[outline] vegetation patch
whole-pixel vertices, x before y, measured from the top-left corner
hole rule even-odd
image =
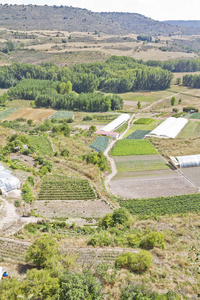
[[[90,148],[91,148],[98,152],[104,152],[107,147],[109,143],[109,138],[101,136],[98,136],[90,146]]]
[[[150,142],[148,141],[150,140],[129,140],[131,139],[125,140],[125,139],[123,140],[119,140],[116,144],[112,151],[112,155],[115,156],[134,155],[141,155],[152,154],[156,154],[157,152]]]
[[[87,180],[58,175],[54,176],[55,175],[51,175],[45,177],[42,182],[41,188],[38,196],[38,200],[84,200],[95,199],[96,197],[93,189]]]
[[[50,157],[54,153],[50,142],[48,138],[49,137],[43,136],[28,136],[28,139],[31,145],[32,144],[37,149],[40,155],[50,155]]]
[[[63,119],[67,118],[65,119],[73,118],[74,116],[74,114],[72,112],[68,111],[57,111],[56,113],[51,116],[51,118],[59,119]]]
[[[124,139],[143,139],[146,135],[150,133],[152,131],[144,130],[137,130],[135,131],[131,134]]]
[[[141,124],[148,125],[156,122],[156,120],[152,118],[141,118],[137,119],[134,123],[135,124]]]
[[[179,214],[193,212],[199,212],[200,210],[200,194],[193,194],[189,195],[185,195],[169,197],[164,198],[164,197],[155,198],[139,200],[138,199],[124,200],[120,200],[119,202],[121,207],[125,207],[132,215],[167,215]]]
[[[20,109],[18,108],[12,107],[14,108],[9,108],[0,112],[0,120],[4,119],[14,112]]]
[[[197,112],[193,114],[188,118],[193,119],[200,119],[200,113]]]

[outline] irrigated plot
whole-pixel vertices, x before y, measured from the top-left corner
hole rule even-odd
[[[125,138],[126,139],[143,139],[146,135],[150,133],[152,131],[144,130],[137,130],[135,131]]]
[[[156,154],[157,154],[157,151],[149,141],[150,140],[133,140],[129,139],[127,140],[123,139],[125,140],[119,140],[115,145],[112,151],[112,155],[115,156],[120,156],[137,155]]]
[[[109,143],[109,138],[102,136],[98,136],[93,142],[90,146],[90,148],[91,148],[98,152],[104,152],[107,147]]]
[[[55,112],[55,110],[51,109],[36,109],[32,108],[28,107],[30,108],[23,108],[15,112],[14,112],[7,117],[8,118],[4,117],[5,118],[9,121],[12,121],[19,118],[23,118],[27,120],[30,119],[36,122],[39,122],[44,121],[52,116]],[[12,109],[14,109],[13,107]]]
[[[132,172],[145,171],[158,170],[162,170],[169,169],[169,165],[158,155],[139,155],[137,156],[122,156],[114,157],[114,159],[116,166],[117,170],[119,173],[126,172]],[[137,176],[137,172],[135,175]]]
[[[71,178],[66,176],[58,175],[48,175],[43,179],[41,187],[39,192],[38,199],[39,200],[47,200],[45,201],[52,200],[84,200],[95,199],[96,197],[95,193],[93,189],[87,180],[76,178]]]

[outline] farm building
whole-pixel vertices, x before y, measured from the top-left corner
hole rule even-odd
[[[130,115],[128,114],[121,114],[117,119],[113,120],[113,121],[102,128],[101,127],[101,131],[111,132],[117,129],[118,128],[130,119]]]
[[[174,157],[170,157],[172,165],[173,164],[177,169],[177,167],[181,168],[194,167],[199,167],[200,165],[200,154],[196,155],[180,156]]]
[[[188,120],[184,118],[179,118],[172,117],[168,118],[153,130],[145,137],[150,137],[167,138],[175,138],[180,132],[184,127],[187,124]]]
[[[3,167],[0,166],[0,191],[4,196],[8,192],[15,189],[20,188],[20,181],[14,176],[10,174],[8,170],[7,170]]]

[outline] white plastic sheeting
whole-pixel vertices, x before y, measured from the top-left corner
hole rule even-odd
[[[180,168],[191,167],[196,167],[200,166],[200,154],[196,155],[180,156],[174,157],[175,161],[176,159],[177,164]]]
[[[121,114],[117,119],[113,120],[113,121],[102,128],[101,127],[101,131],[111,132],[113,131],[122,125],[127,121],[130,119],[130,115],[128,114]]]
[[[188,120],[184,118],[179,118],[172,117],[168,118],[162,123],[148,134],[148,136],[152,136],[163,138],[175,138],[180,132],[186,124],[187,124]]]
[[[0,189],[3,195],[4,195],[8,192],[15,189],[20,188],[20,183],[19,179],[12,175],[11,175],[9,171],[4,168],[5,167],[0,166]]]

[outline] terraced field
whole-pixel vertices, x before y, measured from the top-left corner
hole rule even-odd
[[[25,253],[29,245],[29,243],[7,239],[0,238],[0,258],[2,258],[6,260],[12,260],[16,261],[23,262],[25,257]]]
[[[42,183],[38,197],[38,200],[89,200],[97,198],[93,189],[87,180],[82,179],[72,178],[66,176],[52,175],[48,175],[50,176],[46,176],[43,180]]]
[[[28,138],[31,144],[35,146],[38,151],[40,155],[50,155],[50,156],[54,154],[49,138],[45,136],[33,136],[29,135]]]

